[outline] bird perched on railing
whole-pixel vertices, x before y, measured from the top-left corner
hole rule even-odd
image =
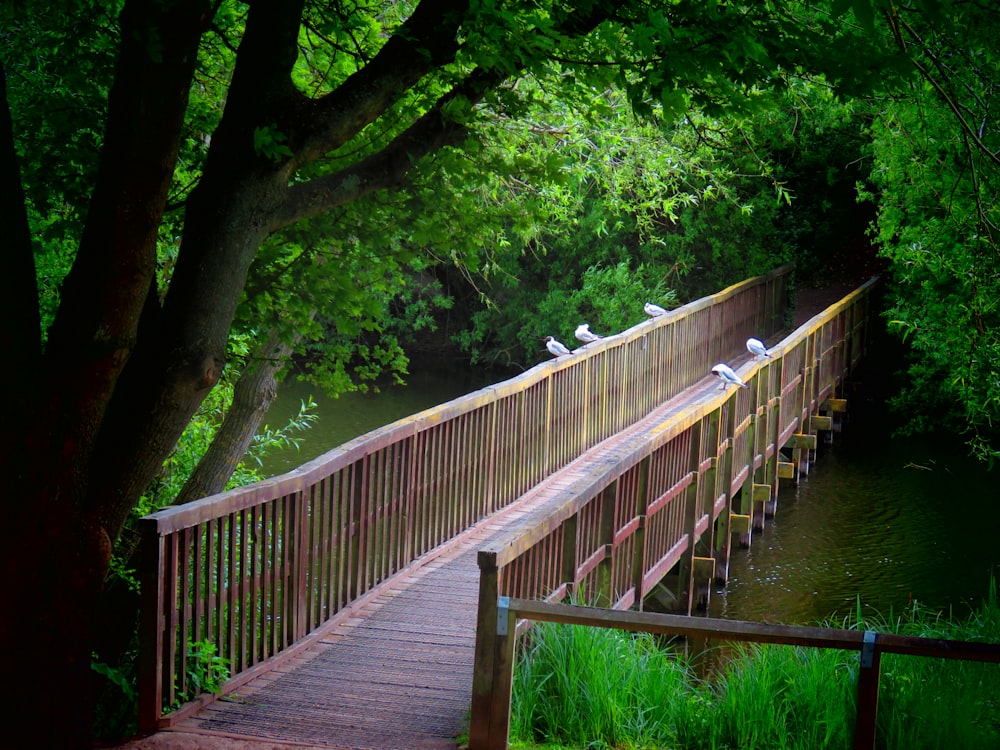
[[[666,314],[667,311],[662,307],[652,303],[646,302],[643,309],[646,314],[651,317],[655,317]]]
[[[563,344],[551,336],[547,336],[545,339],[547,350],[555,357],[568,355],[572,352]]]
[[[711,369],[712,373],[719,378],[722,382],[719,389],[723,389],[729,384],[734,384],[746,388],[748,387],[736,373],[734,370],[724,363],[715,364]]]
[[[598,340],[603,337],[590,331],[588,323],[582,323],[575,330],[575,337],[583,343],[590,343]]]
[[[761,358],[772,358],[768,350],[762,341],[756,338],[749,338],[746,342],[746,347],[748,351],[754,355],[755,361]]]

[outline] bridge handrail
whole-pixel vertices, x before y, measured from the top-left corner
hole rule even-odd
[[[697,313],[732,301],[749,290],[762,286],[772,287],[765,300],[771,308],[747,311],[753,319],[740,321],[747,336],[766,336],[780,328],[784,314],[787,279],[794,269],[793,264],[785,264],[764,275],[752,278],[669,311],[663,316],[643,321],[626,330],[574,351],[574,356],[542,362],[519,375],[497,384],[491,385],[375,429],[332,449],[286,473],[181,505],[168,507],[144,517],[155,522],[158,532],[168,533],[201,523],[207,519],[281,497],[300,490],[302,486],[316,483],[332,472],[345,468],[373,450],[402,440],[446,421],[475,410],[486,403],[515,395],[549,379],[553,373],[580,365],[581,358],[595,358],[600,354],[644,338],[653,330],[668,327]],[[742,338],[738,347],[730,343],[724,347],[714,339],[700,342],[699,368],[684,373],[699,380],[714,362],[742,352]],[[668,391],[676,392],[691,384],[685,379]]]
[[[572,516],[627,471],[689,430],[700,425],[729,402],[744,394],[739,390],[709,392],[698,404],[689,406],[681,413],[659,422],[634,440],[634,444],[623,450],[630,454],[630,460],[624,464],[617,454],[599,456],[589,462],[586,476],[557,490],[546,510],[526,517],[504,536],[484,549],[480,555],[495,556],[495,564],[499,568],[514,560],[541,540],[552,527]],[[856,330],[846,331],[845,315],[852,314],[853,326],[866,325],[869,296],[879,279],[872,278],[837,302],[810,318],[769,350],[778,362],[771,365],[779,375],[777,381],[797,383],[798,372],[792,373],[784,360],[784,354],[806,347],[813,353],[809,358],[802,356],[796,362],[796,368],[803,369],[807,358],[815,369],[831,358],[837,346],[854,345],[842,371],[818,384],[816,390],[821,399],[828,397],[847,369],[857,366],[865,339],[864,334]],[[747,362],[736,371],[751,387],[751,394],[758,386],[758,381],[773,375],[765,369],[765,363]],[[778,424],[781,432],[800,425],[802,416],[786,408],[785,420]],[[770,400],[766,407],[773,408],[789,395],[786,387],[781,395]],[[845,334],[834,345],[829,342],[831,331]]]
[[[534,512],[520,520],[507,534],[479,551],[480,580],[470,742],[472,748],[486,747],[486,727],[510,693],[496,687],[492,652],[501,597],[556,602],[568,597],[623,610],[644,599],[668,572],[681,567],[678,597],[688,597],[679,607],[690,612],[697,588],[726,577],[715,566],[726,566],[733,535],[748,539],[776,496],[779,474],[805,466],[782,458],[783,448],[800,456],[816,446],[816,412],[835,408],[846,375],[858,364],[866,345],[869,307],[877,279],[873,279],[805,323],[771,349],[773,359],[746,362],[736,370],[749,387],[706,390],[682,410],[596,451],[575,481],[547,487]]]
[[[572,356],[541,363],[521,375],[367,433],[283,475],[155,513],[143,518],[143,607],[140,631],[140,728],[151,729],[184,717],[195,705],[163,719],[164,709],[191,697],[192,644],[205,644],[232,664],[228,692],[251,678],[260,666],[288,653],[307,636],[318,634],[333,617],[424,554],[509,503],[587,449],[645,416],[664,400],[701,378],[714,361],[735,356],[747,336],[768,337],[784,325],[790,264],[576,350]],[[676,346],[690,337],[695,346]]]

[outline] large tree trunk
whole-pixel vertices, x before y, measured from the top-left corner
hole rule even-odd
[[[100,169],[79,253],[62,291],[62,304],[40,363],[21,361],[21,388],[7,396],[21,400],[33,411],[14,428],[4,425],[4,435],[20,438],[4,442],[0,465],[5,484],[0,501],[7,533],[0,548],[0,575],[4,583],[4,613],[0,620],[0,640],[7,648],[0,677],[0,701],[6,718],[0,734],[5,748],[85,748],[90,732],[90,644],[92,617],[110,560],[114,529],[95,490],[93,466],[116,385],[135,348],[139,323],[153,284],[157,235],[176,156],[199,39],[209,19],[207,0],[168,3],[129,2],[121,16],[122,44],[109,105]],[[152,38],[163,43],[157,51],[150,47]]]
[[[177,505],[221,492],[244,456],[266,413],[277,396],[278,386],[276,375],[284,368],[295,342],[283,342],[277,334],[273,332],[255,353],[252,361],[241,374],[234,388],[233,401],[211,445],[201,459],[175,500]]]
[[[5,425],[0,474],[7,481],[0,499],[7,534],[0,548],[0,572],[5,588],[5,614],[0,620],[0,640],[9,652],[0,671],[3,747],[74,749],[88,745],[91,628],[113,546],[129,514],[223,369],[229,333],[253,257],[267,234],[300,218],[396,183],[415,160],[461,134],[462,128],[438,112],[422,118],[380,157],[350,166],[309,194],[308,208],[288,185],[295,170],[348,141],[429,72],[453,59],[465,1],[425,0],[373,59],[332,94],[311,103],[295,90],[289,73],[295,60],[303,0],[260,0],[250,5],[222,122],[214,134],[201,180],[187,202],[184,233],[175,269],[162,305],[156,293],[156,242],[169,188],[200,39],[216,4],[205,0],[126,0],[121,17],[121,52],[109,105],[100,169],[79,251],[62,290],[60,309],[39,364],[28,345],[16,350],[25,360],[7,364],[7,373],[25,367],[12,382],[25,407],[17,430]],[[286,132],[295,156],[279,163],[255,151],[254,134],[262,125]],[[457,95],[473,101],[502,75],[474,77],[466,89],[442,96],[438,109]],[[0,153],[0,184],[11,182],[11,152]],[[35,320],[21,317],[15,335],[38,333]],[[16,248],[20,261],[30,260],[30,248]],[[19,277],[30,275],[30,266],[20,264]],[[22,220],[0,217],[23,230]],[[4,259],[2,270],[19,266]],[[0,120],[1,138],[10,127]]]

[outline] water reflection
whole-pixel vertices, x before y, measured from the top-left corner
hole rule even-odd
[[[284,473],[321,454],[367,432],[509,377],[509,374],[448,369],[415,373],[408,376],[406,386],[391,385],[376,393],[348,393],[335,398],[326,397],[317,387],[291,378],[281,385],[278,397],[267,413],[265,422],[272,427],[281,427],[297,414],[301,403],[311,396],[317,404],[318,422],[306,432],[299,434],[299,448],[290,447],[265,456],[263,470],[266,477]]]
[[[832,446],[821,446],[817,463],[798,487],[785,486],[780,493],[777,513],[749,549],[733,552],[728,587],[714,592],[709,612],[712,616],[773,622],[812,624],[829,618],[842,619],[854,614],[859,597],[864,615],[899,613],[915,600],[935,609],[965,613],[986,595],[991,573],[1000,568],[1000,551],[995,532],[1000,516],[992,475],[966,456],[963,445],[925,439],[892,439],[879,410],[859,410]]]

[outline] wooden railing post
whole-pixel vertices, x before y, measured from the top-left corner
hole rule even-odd
[[[469,750],[484,750],[490,746],[491,721],[492,705],[494,701],[494,661],[496,642],[499,577],[495,551],[481,550],[478,554],[480,576],[472,694],[469,733]]]
[[[498,601],[493,671],[493,699],[490,715],[490,736],[484,750],[506,750],[509,737],[513,679],[515,663],[516,627],[516,614],[510,607],[508,597],[500,597]]]
[[[155,730],[161,715],[163,699],[163,674],[164,666],[162,658],[164,633],[164,539],[158,532],[155,520],[143,518],[139,522],[142,536],[141,543],[141,566],[140,573],[141,589],[140,640],[138,674],[138,727],[142,732]]]
[[[858,683],[857,717],[853,750],[873,750],[875,742],[880,674],[880,649],[877,643],[877,632],[866,630],[861,650]]]

